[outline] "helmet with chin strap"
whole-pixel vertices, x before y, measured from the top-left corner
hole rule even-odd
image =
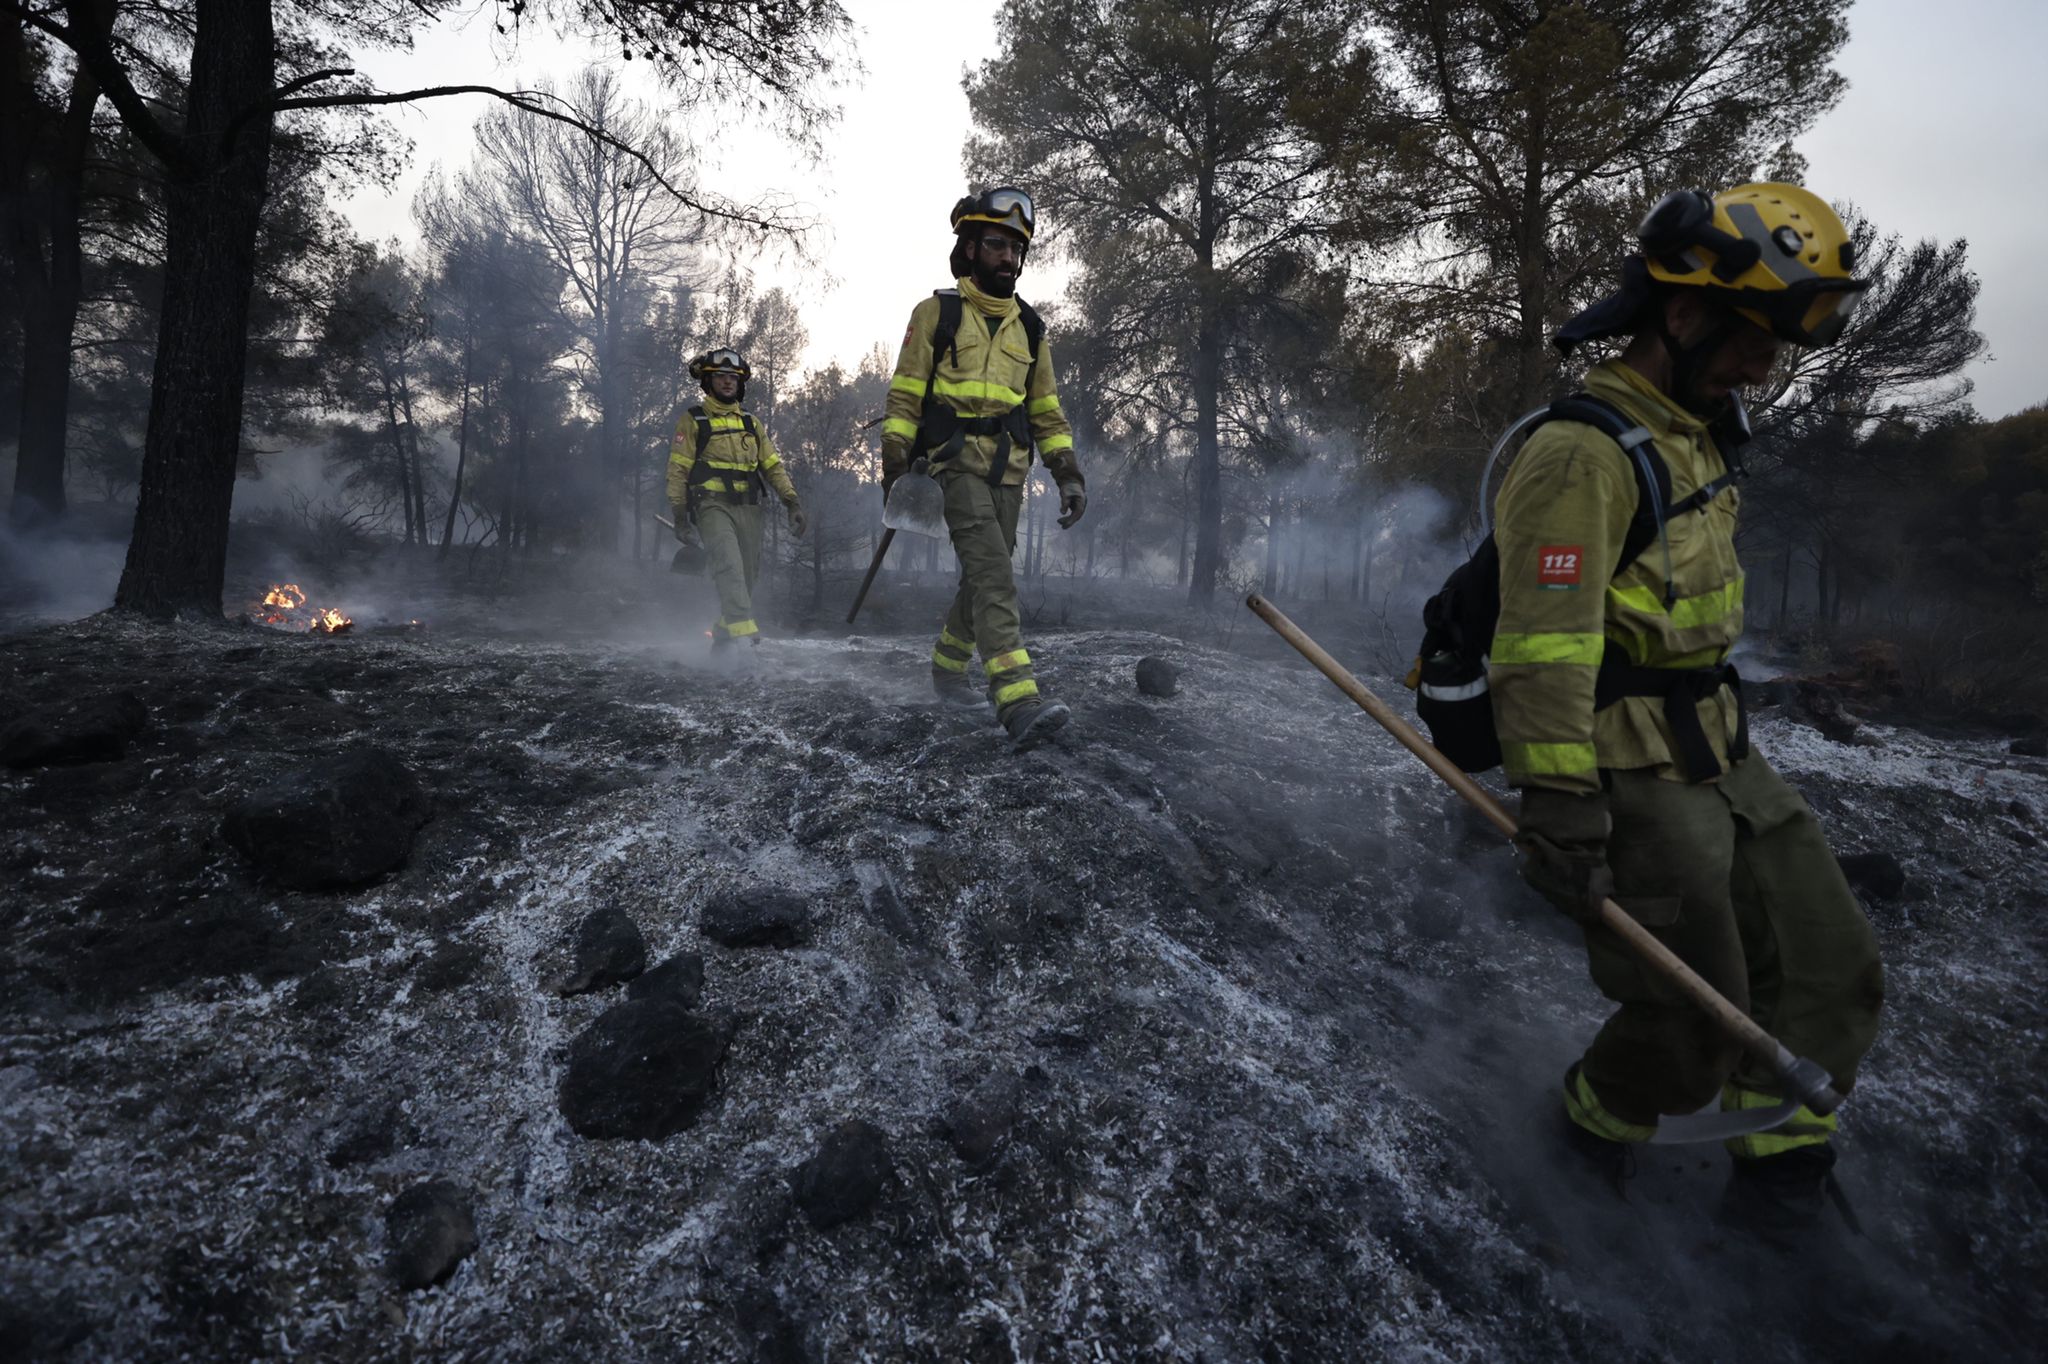
[[[957,241],[949,263],[957,277],[965,274],[974,233],[984,224],[1006,228],[1020,235],[1023,243],[1019,253],[1020,269],[1035,232],[1035,210],[1030,196],[1023,190],[1008,186],[1001,186],[961,198],[954,204],[949,216]]]
[[[688,366],[688,374],[697,380],[704,392],[716,396],[711,387],[711,376],[718,374],[731,374],[739,380],[738,398],[744,398],[747,382],[751,374],[750,367],[742,354],[732,348],[718,348],[693,359]]]

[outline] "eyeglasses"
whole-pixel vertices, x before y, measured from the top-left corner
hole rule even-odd
[[[990,255],[1022,255],[1025,244],[1013,238],[991,233],[983,236],[979,240],[978,245],[983,252]]]

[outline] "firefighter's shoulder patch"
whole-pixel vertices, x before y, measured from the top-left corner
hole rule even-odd
[[[1583,556],[1582,545],[1545,545],[1538,548],[1537,587],[1548,590],[1576,590],[1580,587]]]

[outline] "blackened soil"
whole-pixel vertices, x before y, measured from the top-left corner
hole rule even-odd
[[[943,710],[924,691],[926,636],[770,639],[739,673],[712,667],[696,641],[546,643],[440,630],[318,638],[99,617],[0,644],[0,708],[133,692],[149,716],[120,759],[0,773],[0,1302],[0,1352],[56,1357],[1148,1359],[1977,1359],[2019,1351],[2022,1323],[2048,1319],[2048,1056],[2043,1056],[2048,763],[1870,724],[1847,746],[1785,719],[1760,718],[1758,743],[1816,805],[1842,851],[1894,853],[1908,883],[1873,912],[1887,955],[1891,1013],[1843,1124],[1843,1178],[1870,1236],[1829,1225],[1792,1256],[1719,1229],[1711,1216],[1724,1168],[1716,1150],[1658,1152],[1622,1203],[1574,1167],[1556,1139],[1555,1081],[1602,1013],[1568,929],[1518,887],[1509,856],[1323,681],[1298,666],[1134,631],[1037,629],[1029,641],[1047,688],[1077,713],[1057,741],[1013,756],[990,718]],[[631,916],[654,962],[701,953],[703,1010],[735,1021],[714,1089],[690,1127],[654,1142],[577,1137],[557,1104],[571,1044],[624,990],[557,994],[577,925],[602,906]],[[356,891],[305,894],[269,885],[220,836],[231,803],[296,766],[367,741],[400,755],[434,809],[400,871]],[[402,1190],[436,1178],[470,1197],[480,1247],[439,1286],[407,1292],[386,1271],[385,1212]],[[800,1169],[856,1121],[887,1140],[889,1176],[843,1220],[820,1228],[794,1201]],[[804,934],[730,947],[700,931],[704,906],[753,887],[802,897]],[[1150,654],[1180,669],[1178,696],[1141,696],[1133,669]]]

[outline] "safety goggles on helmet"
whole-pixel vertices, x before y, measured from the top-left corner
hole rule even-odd
[[[963,229],[963,225],[972,222],[991,223],[1009,228],[1021,234],[1027,243],[1032,239],[1035,227],[1035,211],[1030,196],[1022,190],[1006,186],[994,188],[956,203],[952,215],[952,225],[956,233]]]
[[[690,377],[701,379],[713,374],[722,373],[731,374],[743,380],[749,378],[751,372],[748,363],[740,353],[730,348],[719,348],[697,358],[689,364]]]
[[[1667,285],[1701,288],[1784,341],[1811,347],[1827,346],[1839,338],[1869,282],[1853,278],[1854,248],[1846,228],[1828,204],[1800,186],[1765,182],[1737,186],[1711,197],[1696,190],[1679,190],[1662,197],[1637,227],[1649,278]]]

